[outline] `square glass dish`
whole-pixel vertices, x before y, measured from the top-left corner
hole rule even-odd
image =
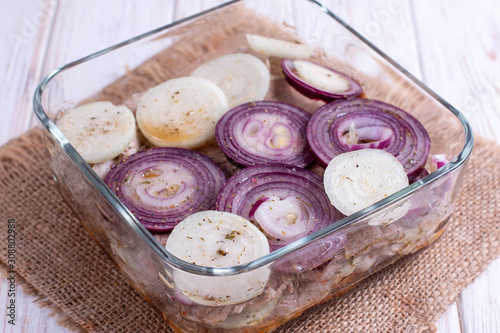
[[[192,332],[249,332],[270,330],[297,316],[306,309],[339,294],[343,290],[400,258],[416,251],[436,240],[446,228],[473,144],[470,125],[459,112],[407,72],[318,2],[311,0],[238,0],[178,21],[106,49],[54,70],[41,82],[34,95],[34,109],[40,123],[47,148],[51,156],[51,167],[62,194],[71,205],[88,231],[113,259],[129,281],[145,298],[153,304],[175,330]],[[352,77],[362,85],[365,98],[380,100],[406,110],[422,123],[431,138],[430,155],[444,154],[449,163],[401,190],[370,206],[269,254],[245,264],[224,268],[202,267],[177,259],[164,248],[165,236],[150,234],[77,152],[55,125],[55,120],[66,111],[89,101],[109,101],[115,104],[132,104],[137,95],[169,79],[186,75],[203,62],[228,53],[252,53],[245,38],[248,33],[301,42],[315,50],[313,57],[317,62],[335,68]],[[311,112],[322,103],[305,98],[287,86],[275,59],[271,57],[267,60],[272,76],[270,92],[266,98],[296,104]],[[223,301],[225,293],[230,301]],[[430,169],[430,158],[425,168]]]

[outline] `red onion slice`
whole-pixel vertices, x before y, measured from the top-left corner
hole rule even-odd
[[[285,103],[270,101],[258,101],[258,102],[243,104],[231,110],[220,119],[216,127],[216,139],[221,149],[231,160],[240,165],[247,166],[269,164],[285,164],[302,167],[309,165],[314,159],[307,144],[306,133],[307,123],[311,117],[309,113],[302,109]]]
[[[422,170],[419,172],[414,173],[410,178],[409,176],[409,182],[410,184],[415,182],[423,178],[428,175],[429,175],[429,172],[424,168],[419,170]]]
[[[431,172],[433,172],[444,166],[449,162],[444,154],[437,154],[431,156],[431,168],[430,166]]]
[[[216,195],[222,186],[226,178],[222,170],[210,159],[206,156],[197,152],[181,148],[171,148],[163,147],[144,150],[125,158],[112,167],[104,181],[110,188],[148,230],[152,232],[166,232],[172,230],[174,226],[188,216],[198,211],[210,209],[214,204]]]
[[[312,116],[307,129],[307,136],[309,144],[318,162],[324,167],[336,156],[345,152],[367,148],[383,149],[396,157],[404,167],[409,178],[414,179],[422,173],[430,151],[430,137],[421,123],[410,114],[395,106],[376,100],[357,98],[355,99],[338,101],[327,104],[321,107]],[[363,135],[363,141],[353,144],[348,142],[349,131],[353,132],[351,124],[358,133],[358,138]]]
[[[306,60],[302,60],[282,59],[282,69],[289,84],[302,94],[310,98],[322,100],[328,102],[339,99],[352,98],[359,96],[363,91],[361,85],[348,76],[333,69],[321,66]]]
[[[217,210],[229,212],[242,216],[259,225],[269,239],[270,246],[274,250],[321,229],[339,220],[342,216],[330,203],[324,190],[322,178],[308,170],[284,165],[262,165],[247,168],[232,176],[226,183],[217,197],[216,206]]]

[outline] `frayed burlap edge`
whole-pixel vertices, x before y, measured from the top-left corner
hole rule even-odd
[[[16,288],[21,287],[23,294],[27,295],[32,297],[32,302],[42,308],[50,310],[48,314],[49,316],[54,317],[57,324],[64,328],[72,331],[76,333],[83,333],[87,332],[72,319],[63,311],[58,307],[49,299],[33,286],[29,283],[24,280],[21,276],[16,276]],[[7,269],[4,263],[0,263],[0,278],[8,278]]]
[[[25,133],[21,136],[15,139],[10,141],[0,149],[0,175],[4,175],[0,179],[0,191],[6,190],[11,185],[11,179],[18,179],[22,178],[24,174],[28,173],[34,168],[45,161],[39,157],[40,151],[46,152],[39,130],[36,128]],[[55,317],[57,323],[65,328],[78,333],[84,333],[86,331],[58,307],[39,290],[27,281],[21,276],[16,276],[16,285],[22,287],[23,293],[29,296],[33,297],[33,302],[42,308],[46,308],[50,310],[49,315]],[[0,277],[7,277],[7,268],[3,261],[0,265]],[[9,174],[9,177],[4,176]]]

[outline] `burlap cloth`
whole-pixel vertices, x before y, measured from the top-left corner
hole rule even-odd
[[[33,130],[0,148],[0,213],[3,236],[7,234],[7,219],[16,219],[16,271],[24,280],[29,290],[36,292],[44,304],[54,306],[57,313],[64,313],[65,324],[92,332],[172,332],[162,318],[123,278],[110,259],[88,234],[70,208],[61,197],[52,178],[47,157],[38,130]],[[500,252],[500,176],[498,170],[500,163],[500,146],[483,139],[478,139],[448,229],[438,241],[429,247],[409,256],[371,276],[340,297],[306,311],[303,315],[279,328],[276,332],[420,332],[434,329],[433,324],[454,300],[463,288],[474,280]],[[132,95],[179,74],[178,69],[186,71],[216,52],[226,52],[239,43],[230,38],[242,38],[229,29],[216,36],[213,32],[219,21],[216,17],[210,24],[210,36],[198,35],[189,39],[189,47],[182,43],[174,45],[185,57],[172,58],[167,55],[158,57],[114,83],[92,98],[110,100],[117,104],[125,102]],[[279,33],[274,27],[251,20],[242,20],[250,25],[244,29],[267,29],[267,33]],[[7,236],[0,238],[0,261],[7,263]],[[296,98],[288,92],[277,90],[277,86],[270,86],[274,98],[279,94],[287,94],[287,99]],[[293,101],[307,109],[311,103],[297,98]],[[372,93],[381,86],[377,81],[369,87]],[[393,101],[400,95],[384,94]],[[241,27],[242,21],[235,21],[235,26]],[[414,106],[425,106],[420,100]]]

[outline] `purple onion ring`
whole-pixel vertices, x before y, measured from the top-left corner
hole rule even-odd
[[[335,92],[329,91],[316,87],[302,79],[296,72],[294,61],[291,59],[283,59],[281,63],[284,75],[288,83],[299,92],[305,96],[313,99],[322,100],[326,102],[330,102],[339,99],[345,99],[357,97],[363,92],[361,85],[350,77],[342,73],[330,68],[322,66],[320,66],[344,78],[348,83],[348,89],[341,92]]]
[[[430,151],[430,137],[421,123],[410,114],[395,106],[376,100],[357,98],[356,99],[336,101],[322,106],[313,114],[307,128],[307,136],[309,144],[319,164],[324,167],[337,155],[347,152],[365,148],[382,149],[394,155],[403,165],[410,180],[417,178],[422,173]],[[363,132],[363,141],[355,144],[348,143],[345,137],[350,125],[354,124],[358,131]]]
[[[303,109],[284,103],[272,101],[258,101],[240,105],[227,112],[218,122],[216,126],[216,139],[223,152],[236,164],[246,166],[269,164],[285,164],[293,166],[304,167],[313,162],[314,158],[307,143],[306,134],[306,128],[311,115]]]
[[[172,230],[174,226],[188,216],[198,211],[212,209],[216,196],[226,179],[223,171],[209,158],[203,154],[190,150],[181,148],[159,147],[141,151],[125,158],[112,167],[104,181],[124,204],[149,231],[158,233]]]
[[[260,165],[246,168],[231,177],[222,188],[215,204],[216,210],[230,212],[241,216],[259,225],[264,230],[274,226],[268,225],[272,219],[256,221],[257,211],[272,198],[280,198],[282,204],[287,200],[293,205],[292,209],[298,209],[304,212],[303,216],[307,217],[307,221],[293,221],[292,228],[301,228],[298,232],[293,234],[293,237],[286,238],[284,234],[283,239],[267,236],[272,250],[277,249],[323,228],[335,222],[343,217],[330,203],[324,190],[322,178],[308,170],[284,165]]]

